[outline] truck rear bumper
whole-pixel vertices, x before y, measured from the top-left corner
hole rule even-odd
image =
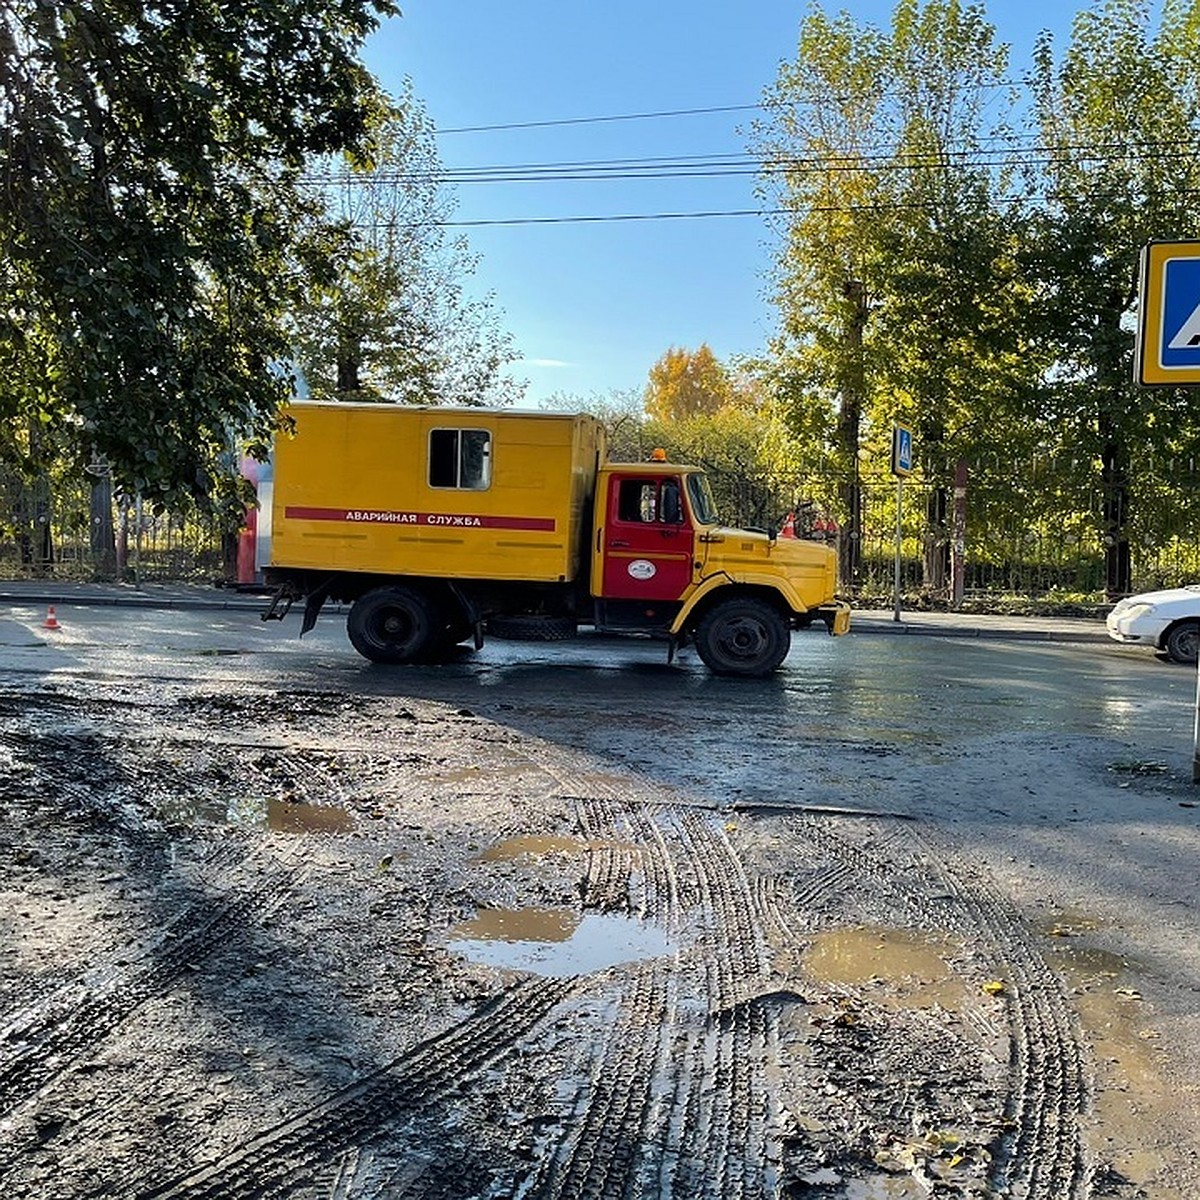
[[[831,636],[840,636],[848,633],[850,629],[851,606],[847,601],[835,600],[815,610],[817,617],[824,621]]]

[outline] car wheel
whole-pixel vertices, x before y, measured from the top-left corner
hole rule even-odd
[[[775,670],[787,655],[790,645],[790,628],[782,614],[767,602],[751,597],[725,600],[711,608],[700,621],[695,632],[696,648],[703,661],[715,674],[748,677],[766,676]]]
[[[355,649],[372,662],[397,664],[413,662],[426,656],[437,646],[439,627],[430,599],[420,591],[405,587],[383,587],[368,592],[354,602],[347,619],[348,636]]]
[[[1163,641],[1163,648],[1171,660],[1177,663],[1196,665],[1200,649],[1200,621],[1187,620],[1178,622],[1169,629]]]

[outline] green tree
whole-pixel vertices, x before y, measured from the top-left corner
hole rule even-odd
[[[513,357],[508,336],[501,331],[491,298],[469,299],[463,287],[476,265],[464,241],[446,238],[444,224],[453,207],[442,185],[433,127],[409,84],[377,131],[375,155],[368,166],[330,161],[317,175],[326,209],[306,254],[310,283],[305,299],[294,314],[296,356],[312,395],[317,399],[376,400],[422,403],[503,404],[519,397],[521,388],[500,374]]]
[[[1131,371],[1138,252],[1146,241],[1200,237],[1195,196],[1200,192],[1200,160],[1194,152],[1200,132],[1200,2],[1167,0],[1157,28],[1146,0],[1104,0],[1076,17],[1069,44],[1059,55],[1047,34],[1038,41],[1035,56],[1035,129],[1047,160],[1031,181],[1043,198],[1029,228],[1028,268],[1037,285],[1037,330],[1052,370],[1047,372],[1041,396],[1042,415],[1085,462],[1098,464],[1098,476],[1083,477],[1092,495],[1099,484],[1098,526],[1105,551],[1105,587],[1114,596],[1131,590],[1132,549],[1138,538],[1139,483],[1153,458],[1188,457],[1200,449],[1200,425],[1191,396],[1183,390],[1141,391],[1133,384]],[[1091,508],[1087,493],[1075,502]]]
[[[858,466],[871,368],[866,330],[881,215],[881,174],[873,169],[885,121],[887,38],[871,25],[860,29],[846,12],[832,18],[814,4],[801,23],[795,62],[784,62],[765,100],[769,118],[755,126],[752,137],[764,168],[763,189],[784,211],[780,253],[772,281],[780,331],[772,347],[773,383],[798,437],[809,446],[811,459],[842,477],[839,514],[849,534],[842,544],[842,577],[848,584],[857,580],[863,511]]]
[[[0,455],[33,469],[39,447],[57,442],[29,430],[59,430],[81,463],[106,459],[117,485],[159,503],[212,491],[234,429],[265,434],[290,388],[277,364],[289,354],[284,317],[298,287],[292,251],[311,205],[299,183],[307,157],[349,149],[365,155],[379,95],[357,52],[380,16],[396,11],[391,0],[247,0],[236,5],[197,4],[179,0],[7,0],[0,5],[0,113],[6,133],[0,154]]]
[[[861,483],[864,452],[882,463],[891,425],[900,417],[915,425],[923,475],[932,484],[930,521],[943,529],[926,558],[927,582],[935,588],[944,583],[946,502],[954,462],[984,429],[1007,424],[1030,368],[1020,346],[1020,291],[1015,285],[1014,228],[1003,213],[1009,174],[993,152],[1003,131],[1006,48],[998,44],[981,6],[952,0],[899,0],[887,32],[812,8],[801,25],[797,59],[783,66],[768,102],[770,118],[755,132],[767,190],[778,195],[787,215],[775,280],[781,332],[772,349],[774,386],[814,459],[842,475],[843,578],[856,582],[864,520]]]

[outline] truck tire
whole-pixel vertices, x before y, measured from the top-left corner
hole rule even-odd
[[[365,658],[378,663],[402,664],[421,660],[436,649],[440,627],[429,598],[418,590],[402,586],[374,588],[353,603],[347,618],[347,632],[352,645]]]
[[[1163,648],[1168,656],[1173,662],[1195,666],[1200,648],[1200,623],[1194,620],[1186,620],[1177,623],[1168,630],[1163,642]]]
[[[758,677],[769,675],[782,663],[790,647],[790,627],[784,616],[768,602],[750,595],[721,601],[710,608],[700,620],[694,635],[698,652],[705,665],[716,674],[725,676]]]
[[[577,621],[569,617],[534,615],[494,616],[487,621],[487,631],[490,636],[506,640],[551,642],[571,639],[578,634]]]

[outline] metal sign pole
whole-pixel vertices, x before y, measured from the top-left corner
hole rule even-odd
[[[894,607],[893,618],[894,622],[901,622],[901,552],[902,530],[902,497],[903,479],[898,476],[896,488],[896,523],[894,577]]]
[[[893,428],[891,467],[897,481],[894,583],[894,603],[893,620],[898,624],[901,620],[901,603],[902,497],[903,479],[913,471],[913,436],[910,428],[896,424]]]
[[[1151,242],[1144,246],[1140,258],[1137,325],[1134,358],[1134,382],[1143,387],[1188,387],[1200,384],[1200,239]],[[1200,785],[1200,665],[1198,661],[1196,708],[1194,719],[1192,782]]]
[[[1197,682],[1196,707],[1194,725],[1194,736],[1192,778],[1193,784],[1200,784],[1200,658],[1198,658],[1197,671]]]

